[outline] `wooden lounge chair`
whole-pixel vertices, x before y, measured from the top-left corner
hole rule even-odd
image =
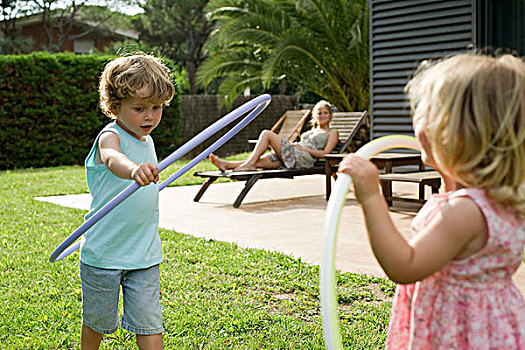
[[[286,111],[270,130],[278,135],[282,138],[292,142],[296,141],[300,137],[302,128],[303,128],[304,124],[310,115],[310,109],[303,109],[301,110],[290,110]],[[248,143],[256,143],[258,140],[249,140]]]
[[[393,200],[407,202],[414,202],[422,205],[426,202],[425,195],[425,186],[429,186],[433,194],[439,193],[439,190],[441,186],[441,176],[436,170],[431,170],[429,171],[421,171],[402,173],[390,173],[380,174],[380,180],[383,193],[389,207],[391,207]],[[392,189],[392,182],[403,182],[418,183],[418,197],[417,199],[393,196]]]
[[[240,181],[246,181],[245,186],[238,196],[233,205],[236,209],[240,206],[247,193],[259,179],[272,178],[288,178],[292,179],[296,176],[318,174],[325,174],[325,166],[323,160],[319,160],[314,167],[310,168],[280,169],[270,170],[264,169],[246,172],[223,171],[207,171],[194,173],[194,176],[208,178],[206,182],[204,183],[195,197],[194,201],[198,202],[204,193],[212,183],[220,177],[224,177]],[[336,128],[339,132],[339,142],[334,151],[338,153],[343,153],[347,152],[349,145],[367,116],[367,111],[361,112],[342,112],[334,113],[331,127]]]
[[[358,132],[360,127],[366,119],[367,115],[367,111],[366,110],[362,112],[334,112],[330,126],[338,131],[340,140],[333,153],[346,153],[350,151],[351,142],[353,141]]]

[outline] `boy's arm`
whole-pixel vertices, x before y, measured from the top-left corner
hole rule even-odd
[[[110,132],[106,132],[99,136],[98,147],[101,160],[114,175],[124,179],[133,179],[141,186],[145,186],[152,182],[157,182],[159,178],[157,165],[149,162],[138,164],[129,159],[126,155],[123,154],[120,147],[120,138],[114,133]]]

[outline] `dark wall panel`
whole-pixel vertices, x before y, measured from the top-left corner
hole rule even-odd
[[[371,137],[375,138],[393,133],[413,135],[410,113],[410,109],[403,92],[405,86],[414,71],[422,60],[446,56],[452,54],[466,51],[476,43],[476,0],[450,1],[427,0],[407,1],[385,0],[370,0],[370,71],[371,87],[370,91],[371,129]]]

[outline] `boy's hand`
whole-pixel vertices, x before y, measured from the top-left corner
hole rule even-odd
[[[376,195],[381,195],[379,188],[379,172],[377,167],[370,161],[362,158],[353,154],[348,154],[339,165],[338,171],[349,174],[352,178],[354,184],[355,194],[358,201],[362,204],[368,199]]]
[[[159,179],[159,174],[157,165],[149,162],[145,162],[136,166],[131,173],[131,177],[141,186],[146,186],[152,182],[156,183]]]

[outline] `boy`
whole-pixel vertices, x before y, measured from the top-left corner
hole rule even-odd
[[[83,324],[81,334],[81,349],[98,349],[103,335],[115,332],[119,326],[118,303],[121,285],[124,307],[121,327],[136,334],[137,343],[140,349],[163,349],[162,313],[159,300],[159,264],[163,261],[160,238],[158,232],[158,173],[156,152],[150,133],[160,123],[163,106],[168,105],[174,94],[174,87],[167,67],[157,58],[140,53],[135,55],[116,58],[106,65],[99,81],[100,107],[105,114],[114,120],[99,133],[86,160],[86,170],[88,186],[93,198],[88,218],[134,181],[142,187],[93,226],[82,238],[80,274],[82,283]]]

